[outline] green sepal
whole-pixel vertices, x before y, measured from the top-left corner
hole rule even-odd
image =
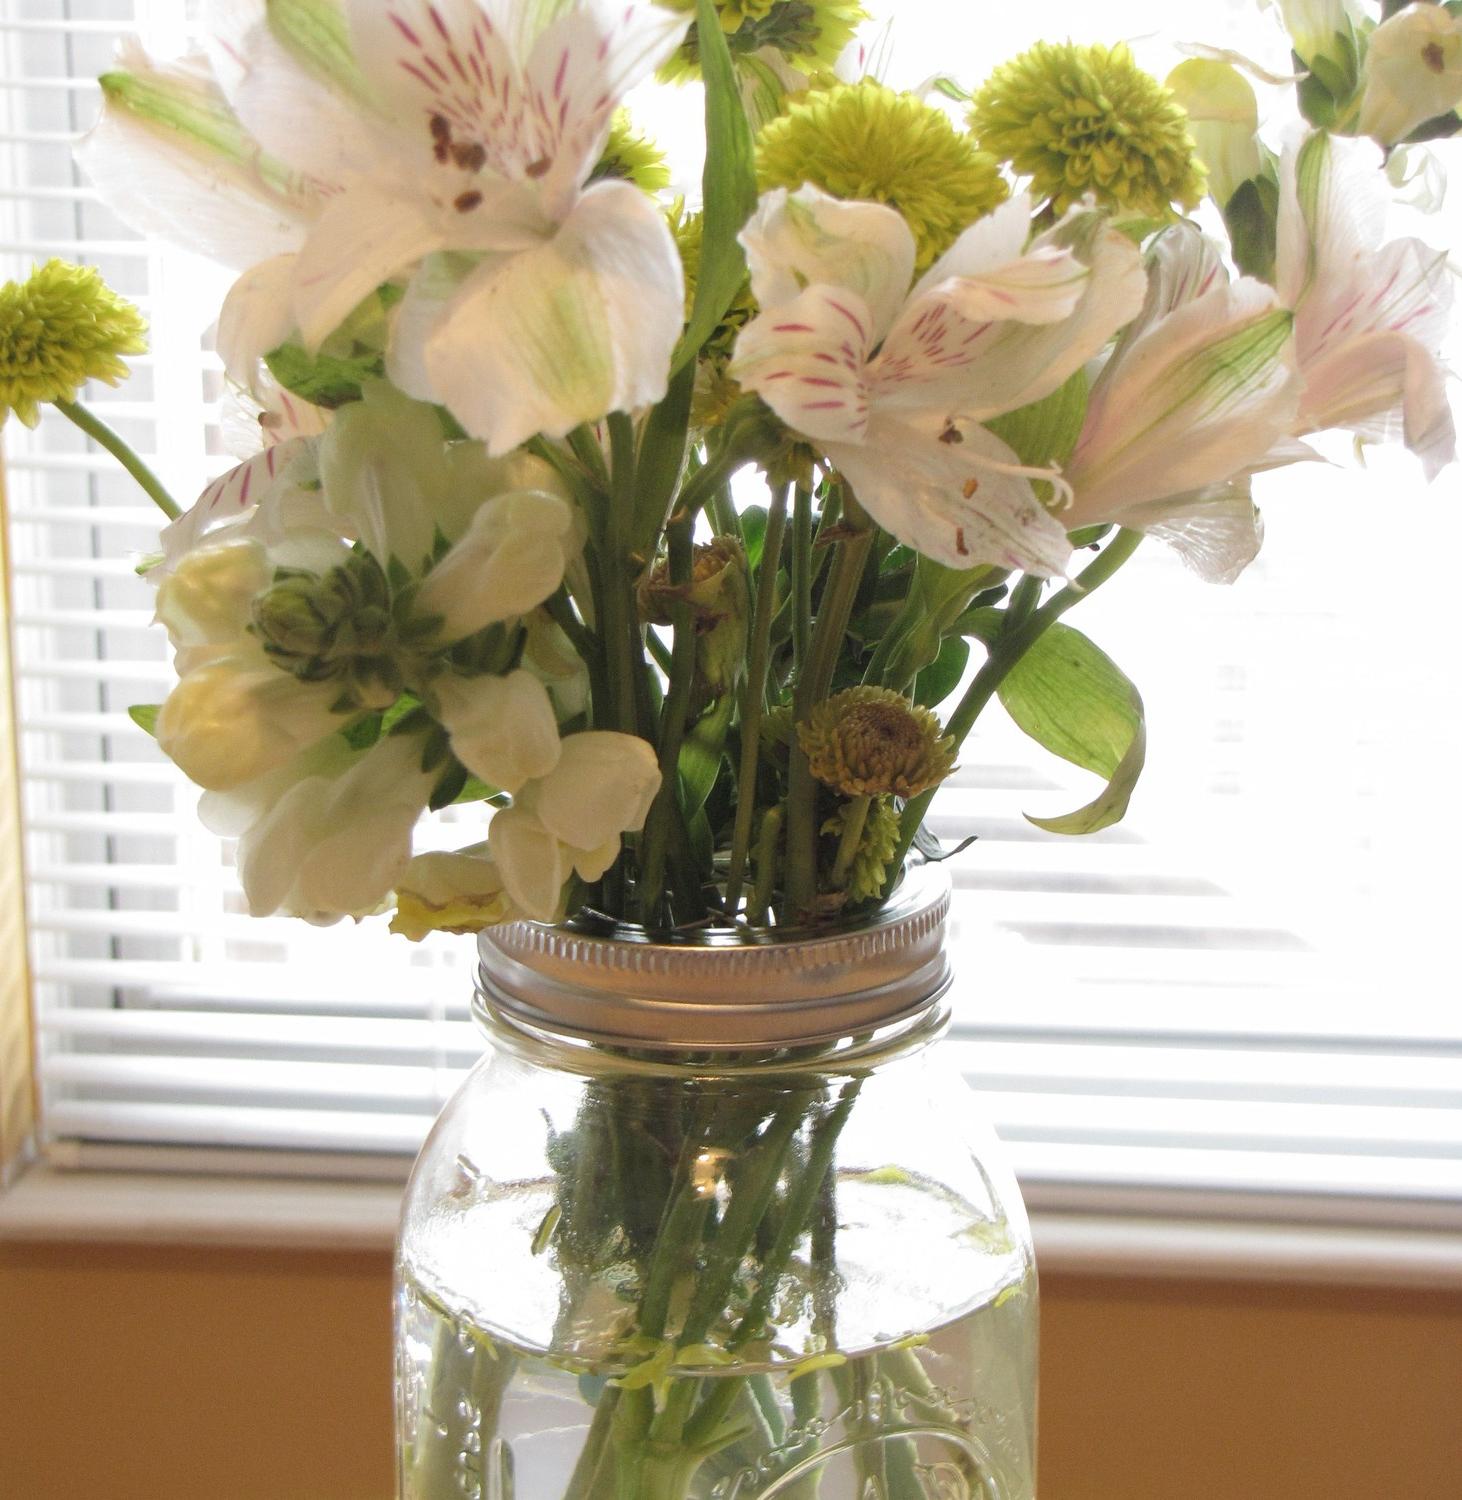
[[[428,806],[430,811],[435,812],[456,803],[467,785],[469,774],[464,766],[454,757],[449,757],[446,765],[430,796]]]
[[[1224,209],[1224,216],[1230,237],[1234,261],[1241,273],[1272,283],[1276,259],[1280,190],[1277,174],[1271,161],[1262,175],[1248,180],[1237,188]]]
[[[351,749],[360,752],[373,748],[382,737],[385,714],[378,712],[366,716],[345,727],[339,732]]]
[[[703,176],[704,219],[701,256],[691,317],[672,361],[672,375],[693,361],[732,304],[746,277],[746,257],[737,237],[754,210],[758,198],[752,135],[741,99],[736,73],[713,0],[696,0],[701,72],[705,83],[706,163]]]
[[[155,738],[157,733],[157,722],[162,705],[150,704],[146,705],[134,705],[128,708],[127,712],[130,719],[147,734]]]
[[[1146,742],[1145,713],[1140,693],[1112,660],[1079,631],[1058,623],[1045,632],[1007,675],[999,689],[999,698],[1014,722],[1037,743],[1071,763],[1108,779],[1108,786],[1094,801],[1070,814],[1053,818],[1026,817],[1034,825],[1052,833],[1074,835],[1092,834],[1122,821],[1145,763]]]

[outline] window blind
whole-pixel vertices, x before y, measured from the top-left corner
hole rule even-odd
[[[1453,520],[1455,477],[1426,492],[1407,457],[1381,454],[1365,474],[1318,464],[1263,491],[1271,537],[1264,557],[1233,590],[1204,587],[1154,545],[1124,579],[1070,616],[1124,667],[1148,696],[1152,763],[1125,825],[1086,841],[1061,841],[1030,826],[1023,814],[1065,812],[1094,793],[1090,777],[1050,759],[997,717],[971,743],[936,817],[945,839],[978,838],[951,866],[957,890],[954,1054],[990,1103],[1035,1205],[1309,1216],[1462,1225],[1462,1028],[1449,943],[1461,822],[1452,785],[1461,749],[1448,582],[1430,560]],[[326,931],[244,916],[226,849],[196,823],[194,794],[125,713],[165,693],[171,669],[133,560],[154,546],[156,521],[113,465],[60,420],[6,428],[16,650],[46,1148],[57,1162],[399,1176],[433,1116],[482,1047],[469,1016],[473,945],[447,938],[412,947],[372,923]],[[69,143],[97,107],[94,84],[122,34],[140,30],[151,47],[178,50],[194,18],[183,0],[0,0],[0,253],[7,278],[54,253],[93,262],[151,317],[153,349],[126,388],[88,394],[181,495],[226,468],[219,370],[202,335],[223,288],[216,274],[184,255],[137,242],[96,203],[70,163]],[[1166,14],[1136,2],[1120,8],[1133,30]],[[445,825],[433,835],[446,848],[477,836]],[[1455,220],[1430,230],[1458,242]]]

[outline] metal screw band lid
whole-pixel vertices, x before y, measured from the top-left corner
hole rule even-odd
[[[823,1042],[904,1020],[935,1004],[951,982],[943,944],[951,899],[948,877],[937,865],[910,868],[887,906],[868,922],[792,934],[703,931],[666,940],[629,927],[519,923],[484,930],[480,938],[480,1003],[514,1021],[596,1042],[674,1050],[775,1047]]]

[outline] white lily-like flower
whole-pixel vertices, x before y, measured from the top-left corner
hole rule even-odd
[[[1412,4],[1383,22],[1370,37],[1366,50],[1365,79],[1358,129],[1363,134],[1387,146],[1403,141],[1423,124],[1455,109],[1462,101],[1462,21],[1437,4]]]
[[[393,279],[409,282],[390,351],[390,374],[408,393],[445,405],[495,453],[507,453],[538,431],[558,437],[587,420],[653,403],[663,395],[683,316],[683,275],[672,235],[657,206],[629,182],[589,182],[622,96],[674,52],[690,20],[639,0],[579,0],[551,6],[496,0],[320,0],[311,27],[285,27],[267,0],[215,0],[209,11],[213,63],[227,108],[216,111],[231,133],[241,125],[267,169],[264,195],[270,255],[252,258],[222,318],[226,365],[240,379],[297,326],[307,347],[317,348],[364,298]],[[166,171],[170,185],[202,187],[246,217],[260,211],[259,173],[211,163],[208,132],[196,123],[174,139]],[[137,198],[113,139],[137,126],[137,110],[124,100],[88,150],[87,167],[114,205],[134,221],[158,216]]]
[[[1066,471],[1075,499],[1063,518],[1072,528],[1111,523],[1162,535],[1206,578],[1230,582],[1256,556],[1262,536],[1247,483],[1294,431],[1300,389],[1292,338],[1293,317],[1270,288],[1248,277],[1230,284],[1218,248],[1190,225],[1179,225],[1161,237],[1151,260],[1149,301],[1094,383],[1080,440]]]
[[[422,736],[387,736],[368,750],[354,753],[338,735],[273,773],[224,796],[210,794],[200,802],[200,814],[213,832],[239,837],[236,865],[252,916],[286,914],[325,924],[346,916],[363,917],[381,910],[411,860],[413,830],[427,808],[438,773],[422,771]]]
[[[1454,286],[1446,255],[1413,238],[1384,240],[1386,200],[1379,150],[1369,141],[1339,139],[1319,131],[1285,155],[1282,165],[1276,285],[1283,303],[1294,310],[1296,347],[1305,385],[1296,432],[1346,427],[1364,438],[1384,439],[1398,428],[1431,479],[1456,458],[1456,433],[1439,352],[1449,327]]]
[[[1031,202],[1017,197],[971,228],[911,289],[915,241],[901,215],[879,204],[839,201],[806,187],[767,194],[742,235],[761,312],[741,333],[731,371],[793,430],[824,451],[877,522],[914,549],[949,567],[968,568],[987,562],[1044,575],[1061,574],[1070,555],[1065,528],[1036,498],[1030,479],[1058,477],[1022,466],[1012,450],[979,424],[1048,396],[1093,357],[1141,308],[1146,285],[1139,256],[1132,244],[1089,215],[1078,214],[1028,247]]]
[[[511,901],[526,917],[549,922],[559,918],[566,882],[574,871],[587,882],[599,879],[618,857],[623,834],[641,829],[660,787],[661,777],[654,747],[636,736],[606,731],[590,731],[565,737],[557,763],[550,774],[525,786],[511,807],[495,815],[489,827],[489,851]]]

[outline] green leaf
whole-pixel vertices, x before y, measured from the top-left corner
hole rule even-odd
[[[1145,764],[1146,739],[1144,706],[1136,688],[1106,654],[1076,629],[1058,623],[1047,631],[1016,665],[999,688],[1000,700],[1016,724],[1033,739],[1064,760],[1109,779],[1107,788],[1092,803],[1062,818],[1026,818],[1037,827],[1063,835],[1090,834],[1120,822]]]
[[[706,163],[703,176],[704,225],[700,265],[690,320],[672,361],[673,374],[691,362],[721,321],[741,287],[746,275],[746,258],[737,236],[757,205],[757,192],[752,135],[741,99],[736,73],[713,0],[696,0],[701,70],[705,86]]]
[[[132,721],[147,733],[155,738],[157,732],[156,727],[161,705],[134,705],[128,709],[128,714]]]
[[[384,713],[374,713],[351,724],[340,732],[352,750],[363,751],[370,749],[380,740],[383,731]]]
[[[956,635],[943,641],[937,659],[918,673],[914,697],[917,703],[931,709],[936,708],[956,691],[963,677],[971,655],[969,642]]]
[[[1042,467],[1065,465],[1070,460],[1080,438],[1088,405],[1089,380],[1084,370],[1079,371],[1046,399],[985,422],[987,429],[1010,446],[1024,465]]]
[[[671,380],[666,396],[654,409],[647,420],[639,446],[636,473],[636,515],[633,535],[636,548],[647,549],[652,545],[665,521],[667,511],[684,474],[688,447],[690,415],[695,377],[694,362],[685,365]]]
[[[279,384],[312,404],[332,410],[360,400],[364,383],[383,374],[383,356],[374,352],[363,357],[339,357],[322,353],[311,355],[298,344],[290,343],[279,347],[265,356],[265,364]]]
[[[733,715],[736,695],[728,691],[712,706],[688,732],[683,741],[678,763],[682,795],[687,816],[692,817],[702,809],[714,786],[723,760],[725,745]]]

